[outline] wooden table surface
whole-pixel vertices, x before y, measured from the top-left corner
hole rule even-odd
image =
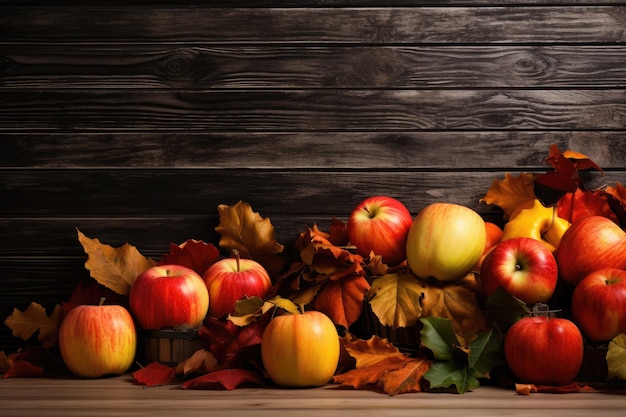
[[[514,391],[484,385],[474,391],[462,395],[443,393],[416,393],[391,396],[373,391],[345,389],[332,384],[319,388],[296,389],[258,388],[241,388],[230,391],[216,390],[184,390],[176,385],[147,388],[132,384],[128,376],[92,380],[49,378],[9,378],[0,380],[0,416],[14,417],[29,416],[45,417],[98,416],[244,416],[248,417],[261,416],[301,416],[313,415],[326,417],[335,416],[409,416],[426,415],[430,417],[449,416],[467,417],[478,416],[557,416],[561,417],[624,416],[626,407],[626,390],[616,389],[588,391],[571,394],[534,393],[528,396],[518,395]]]

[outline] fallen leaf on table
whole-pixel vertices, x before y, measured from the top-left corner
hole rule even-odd
[[[417,392],[422,391],[422,382],[424,373],[429,369],[431,363],[429,359],[419,357],[415,358],[405,355],[385,339],[374,336],[367,340],[357,339],[353,341],[343,340],[344,347],[350,356],[354,358],[356,362],[355,368],[344,373],[334,376],[333,382],[358,389],[364,389],[372,386],[382,388],[385,393],[392,395],[410,392]]]
[[[539,385],[531,384],[522,384],[516,383],[515,388],[516,392],[521,395],[529,395],[532,393],[548,393],[557,394],[574,393],[586,391],[594,391],[594,388],[586,385],[582,385],[575,382],[572,382],[571,384],[560,386]]]
[[[88,256],[85,266],[90,272],[90,276],[103,285],[119,294],[127,296],[129,293],[131,285],[137,276],[149,268],[156,265],[156,261],[145,257],[133,246],[127,243],[120,247],[115,248],[109,245],[103,244],[96,238],[89,238],[77,229],[78,234],[78,238],[85,252]]]
[[[262,386],[266,383],[258,373],[244,369],[226,369],[213,372],[194,378],[183,383],[182,387],[185,389],[216,389],[223,388],[227,390],[232,390],[244,384],[250,384],[258,386]]]
[[[39,332],[37,339],[43,344],[44,348],[48,349],[55,345],[58,339],[60,320],[62,309],[60,305],[56,305],[50,316],[48,316],[46,310],[42,305],[32,302],[27,309],[23,312],[15,308],[10,316],[5,320],[4,324],[12,330],[13,336],[21,338],[26,341],[30,339],[35,332]]]
[[[138,384],[144,385],[149,387],[156,386],[165,385],[173,381],[176,375],[175,369],[157,361],[154,361],[138,370],[131,373],[132,376]]]
[[[217,370],[218,366],[217,360],[213,354],[209,351],[204,349],[200,349],[195,352],[187,359],[177,364],[176,369],[176,374],[180,374],[187,375],[193,373],[208,373]]]

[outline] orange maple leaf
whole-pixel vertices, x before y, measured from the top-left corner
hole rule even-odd
[[[584,185],[582,180],[579,175],[579,170],[594,169],[604,174],[603,170],[589,158],[585,155],[576,152],[570,151],[561,152],[557,145],[553,144],[550,149],[549,155],[546,161],[552,165],[553,170],[543,174],[537,174],[536,179],[537,183],[563,192],[574,192],[577,188],[584,189]]]
[[[527,173],[520,173],[516,178],[509,173],[506,173],[504,180],[494,180],[484,197],[479,200],[481,202],[496,205],[504,211],[504,219],[508,220],[513,212],[519,207],[524,204],[535,199],[534,185],[535,175]]]
[[[362,276],[351,276],[337,281],[331,280],[325,284],[315,298],[314,303],[314,309],[325,313],[336,325],[340,325],[347,329],[359,318],[364,308],[363,303],[364,297],[370,286],[367,280]]]
[[[350,356],[356,360],[355,369],[334,376],[333,382],[358,389],[364,389],[371,386],[381,388],[389,395],[396,395],[401,393],[422,391],[422,377],[428,370],[432,361],[428,359],[420,357],[413,358],[403,354],[394,346],[385,339],[374,336],[367,340],[358,339],[354,340],[341,339],[344,347]]]
[[[77,228],[78,238],[85,252],[88,256],[85,266],[90,272],[90,276],[103,285],[119,294],[127,296],[129,293],[131,285],[137,276],[149,268],[156,265],[156,261],[145,257],[133,246],[127,243],[120,247],[115,248],[111,246],[101,243],[97,238],[93,239],[87,237]]]
[[[44,307],[38,303],[32,302],[25,311],[21,311],[15,308],[10,316],[5,320],[4,324],[12,330],[14,336],[19,337],[26,341],[30,339],[38,331],[38,341],[42,343],[44,348],[48,349],[55,345],[57,341],[61,319],[62,308],[60,305],[56,305],[51,315],[48,316]]]

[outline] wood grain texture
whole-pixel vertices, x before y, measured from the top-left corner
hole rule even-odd
[[[138,44],[28,45],[0,45],[1,89],[118,89],[136,85],[144,89],[187,89],[200,90],[208,88],[384,88],[388,89],[495,88],[622,88],[626,82],[626,47],[622,45],[544,46],[511,45],[451,46],[366,46],[362,45],[296,46],[291,45],[261,46],[223,46],[172,44]]]
[[[318,388],[293,390],[273,388],[244,388],[231,391],[213,390],[182,390],[176,385],[144,389],[129,382],[129,376],[93,380],[63,379],[9,379],[0,384],[0,397],[5,412],[14,417],[79,416],[119,416],[133,414],[159,416],[204,416],[209,408],[212,415],[247,416],[317,416],[346,417],[367,415],[388,416],[414,416],[422,410],[434,417],[457,415],[472,417],[502,416],[503,410],[512,417],[533,415],[587,417],[601,411],[603,416],[623,416],[623,390],[596,391],[569,395],[534,394],[529,397],[517,395],[513,390],[484,386],[462,395],[427,393],[411,393],[391,397],[376,391],[343,389],[331,384]]]
[[[466,44],[499,43],[592,43],[612,43],[626,41],[625,6],[517,7],[425,7],[332,8],[316,7],[262,8],[160,7],[122,6],[83,8],[79,6],[56,7],[49,6],[33,8],[0,7],[0,38],[7,42],[47,43],[66,42],[137,42],[247,44],[300,43],[317,44],[336,43],[369,44],[458,43]]]

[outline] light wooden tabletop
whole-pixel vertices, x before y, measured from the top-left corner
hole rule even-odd
[[[430,417],[451,416],[465,417],[512,416],[556,416],[561,417],[624,416],[626,409],[626,390],[599,390],[565,394],[536,393],[526,396],[516,394],[513,390],[484,386],[466,394],[430,393],[415,393],[392,396],[373,391],[348,389],[330,385],[320,388],[294,389],[262,388],[241,388],[230,391],[218,390],[184,390],[175,385],[146,388],[133,384],[129,376],[92,380],[49,378],[9,378],[0,380],[0,416],[14,417],[31,416],[41,417],[104,416],[172,416],[176,417],[195,416],[270,416],[274,417],[311,415],[327,417],[372,416],[411,416],[426,415]]]

